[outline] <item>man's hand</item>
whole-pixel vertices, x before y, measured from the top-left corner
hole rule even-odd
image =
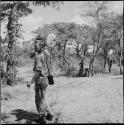
[[[29,83],[28,82],[27,87],[30,88],[31,84]]]

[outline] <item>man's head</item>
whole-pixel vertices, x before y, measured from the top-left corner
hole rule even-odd
[[[45,42],[45,38],[43,38],[39,36],[38,35],[35,41],[34,48],[35,48],[35,52],[41,53],[40,52],[44,51],[45,45],[46,45]]]

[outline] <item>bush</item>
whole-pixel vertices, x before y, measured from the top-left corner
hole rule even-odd
[[[103,61],[102,58],[98,57],[97,57],[94,62],[94,73],[104,73],[103,65]]]
[[[97,73],[104,73],[104,71],[103,66],[102,68],[100,64],[95,64],[94,67],[94,71],[95,75]]]
[[[76,76],[78,72],[78,70],[75,66],[71,65],[73,66],[69,66],[64,68],[65,74],[67,76]]]

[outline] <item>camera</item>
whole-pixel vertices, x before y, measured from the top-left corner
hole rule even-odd
[[[31,52],[30,55],[31,60],[33,58],[34,58],[36,53],[34,52]]]

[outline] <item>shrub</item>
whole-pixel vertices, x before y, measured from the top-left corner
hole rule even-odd
[[[104,73],[103,65],[103,61],[102,58],[98,57],[97,57],[94,62],[94,73]]]
[[[67,76],[76,76],[78,72],[78,70],[75,66],[71,65],[73,66],[69,66],[64,68],[65,74]]]
[[[94,71],[95,75],[97,73],[104,73],[104,71],[103,67],[99,64],[95,64],[94,67]]]

